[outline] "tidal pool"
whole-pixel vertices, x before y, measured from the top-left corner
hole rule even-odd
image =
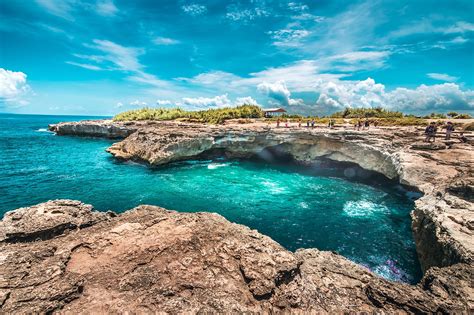
[[[47,124],[61,121],[85,119],[82,117],[11,115],[2,114],[0,121],[0,215],[9,210],[59,198],[76,199],[94,205],[95,209],[122,211],[140,204],[151,204],[181,211],[204,211],[217,212],[233,222],[244,224],[274,239],[287,249],[310,248],[335,251],[389,279],[413,283],[419,280],[421,275],[411,231],[411,220],[409,214],[413,207],[413,201],[402,187],[381,177],[362,172],[367,176],[347,177],[361,171],[349,165],[336,165],[324,162],[308,167],[285,163],[278,164],[261,161],[218,159],[182,162],[155,169],[132,163],[118,163],[104,150],[113,143],[107,140],[56,136],[46,131]]]

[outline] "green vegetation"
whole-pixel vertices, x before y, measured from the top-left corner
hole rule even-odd
[[[422,118],[429,119],[445,119],[447,118],[445,114],[439,113],[432,113],[429,115],[427,115]]]
[[[463,113],[452,112],[448,112],[447,115],[449,117],[455,119],[471,119],[472,117],[471,115]]]
[[[336,118],[370,118],[374,117],[379,118],[403,118],[403,113],[396,111],[390,111],[381,107],[374,108],[345,108],[344,111],[336,112],[329,117]]]
[[[233,108],[212,109],[197,111],[188,111],[178,108],[167,109],[165,108],[155,108],[157,109],[147,108],[133,110],[121,113],[115,116],[112,120],[119,121],[148,120],[176,120],[205,123],[220,124],[229,119],[263,118],[263,112],[259,106],[251,105],[243,105]]]
[[[375,108],[347,108],[341,111],[325,117],[311,116],[305,117],[301,115],[289,114],[265,118],[266,121],[272,122],[278,119],[294,122],[301,121],[303,125],[308,121],[314,120],[316,124],[322,124],[327,125],[330,119],[335,120],[335,124],[338,125],[347,123],[356,124],[358,120],[363,120],[368,119],[371,124],[375,123],[380,126],[413,126],[426,125],[426,119],[444,119],[447,117],[454,119],[468,119],[472,118],[469,114],[465,114],[454,112],[450,112],[446,114],[435,113],[422,117],[411,115],[406,115],[397,111],[392,111],[379,107]],[[113,119],[117,121],[150,120],[175,120],[204,123],[216,124],[220,124],[230,119],[236,119],[238,123],[250,123],[252,118],[263,118],[263,112],[259,106],[251,105],[244,105],[233,108],[212,109],[197,111],[187,111],[180,108],[146,108],[128,111],[116,115]]]

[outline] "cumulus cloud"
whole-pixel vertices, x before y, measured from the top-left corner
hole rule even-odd
[[[0,104],[19,105],[25,105],[27,102],[22,98],[30,91],[30,87],[27,83],[27,76],[25,73],[12,71],[0,68]]]
[[[182,11],[185,13],[192,16],[197,16],[205,14],[207,11],[207,7],[203,5],[197,4],[190,4],[181,6]]]
[[[117,108],[122,108],[124,106],[122,102],[118,102],[115,106]]]
[[[285,81],[281,80],[274,83],[263,82],[257,85],[257,90],[261,93],[266,95],[271,98],[275,100],[280,104],[284,106],[295,105],[302,105],[304,104],[303,100],[299,99],[291,99],[291,94],[286,85]]]
[[[463,91],[456,83],[445,83],[444,84],[440,84],[428,86],[423,84],[415,89],[398,88],[387,94],[387,103],[393,108],[406,111],[424,112],[429,111],[440,111],[459,110],[474,111],[474,90],[469,90]]]
[[[443,112],[451,110],[457,110],[474,111],[474,91],[470,90],[463,91],[456,83],[447,83],[428,86],[426,85],[421,85],[415,89],[400,88],[387,92],[384,85],[376,82],[370,78],[368,79],[359,81],[340,80],[332,81],[322,81],[316,86],[315,92],[320,93],[315,105],[320,109],[329,112],[347,107],[377,107],[379,106],[411,113],[422,113],[434,111],[439,111]]]
[[[234,103],[234,104],[238,106],[243,105],[258,105],[257,101],[251,97],[249,96],[245,97],[238,97]]]
[[[186,97],[176,101],[176,100],[159,99],[156,102],[158,106],[172,106],[183,107],[190,110],[201,110],[203,109],[214,108],[233,107],[243,105],[258,105],[257,101],[250,96],[242,97],[237,97],[233,103],[227,94],[223,94],[212,97]]]
[[[182,98],[182,103],[186,106],[192,108],[214,108],[227,107],[232,105],[232,104],[227,94],[222,94],[224,95],[216,96],[211,98],[207,97],[187,98]]]
[[[426,75],[430,78],[441,81],[449,82],[453,82],[457,80],[459,78],[443,73],[429,73]]]

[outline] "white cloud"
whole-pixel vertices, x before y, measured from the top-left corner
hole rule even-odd
[[[443,83],[445,84],[440,84],[428,86],[423,84],[415,89],[398,88],[394,90],[386,95],[387,98],[386,103],[392,108],[405,111],[418,112],[438,111],[461,110],[474,111],[474,91],[470,90],[462,91],[458,85],[454,83]]]
[[[163,37],[157,37],[153,39],[153,43],[157,45],[173,45],[181,43],[177,40],[171,38]]]
[[[179,107],[183,107],[190,110],[199,110],[203,109],[214,108],[233,107],[243,105],[258,105],[257,101],[250,96],[242,97],[237,97],[233,103],[229,98],[227,94],[217,95],[219,96],[209,97],[186,97],[176,101],[164,99],[157,100],[157,106],[167,106],[174,105]]]
[[[75,20],[75,16],[77,15],[75,11],[79,10],[83,10],[89,12],[93,12],[99,15],[106,16],[113,16],[117,14],[119,10],[115,5],[113,0],[98,0],[94,3],[78,0],[36,0],[36,3],[42,7],[51,14],[62,18],[71,21]]]
[[[168,106],[173,104],[173,102],[169,100],[157,100],[156,103],[158,106]]]
[[[197,4],[190,4],[181,6],[182,11],[185,13],[192,16],[197,16],[205,14],[207,11],[207,7],[203,5]]]
[[[118,14],[118,9],[115,5],[113,1],[114,0],[98,0],[96,4],[96,12],[101,15],[106,16],[114,16],[117,12]]]
[[[435,20],[426,18],[408,25],[405,25],[394,31],[389,34],[388,37],[389,39],[400,38],[418,34],[462,34],[470,32],[474,32],[474,24],[463,21],[459,21],[452,25],[438,26],[434,25]]]
[[[90,70],[97,71],[106,70],[98,66],[90,64],[74,62],[70,61],[66,61],[66,63],[72,65],[83,68]]]
[[[142,101],[136,100],[129,103],[129,104],[133,106],[142,107],[148,106],[147,105],[147,103]]]
[[[96,61],[103,62],[107,62],[111,63],[116,70],[129,71],[140,71],[143,67],[138,60],[138,56],[144,53],[144,49],[140,48],[130,47],[126,47],[115,43],[111,41],[105,40],[93,39],[93,45],[86,44],[86,47],[92,48],[104,53],[100,56],[85,56],[85,58]]]
[[[73,20],[73,17],[70,12],[72,9],[72,5],[73,5],[72,1],[68,0],[59,1],[53,0],[36,0],[37,3],[45,9],[51,14],[68,20]]]
[[[121,102],[118,102],[115,106],[117,108],[121,108],[125,105]]]
[[[292,11],[298,12],[305,11],[306,11],[310,8],[305,4],[297,2],[289,2],[288,4],[288,8]]]
[[[299,99],[291,99],[291,94],[286,85],[284,81],[278,81],[274,83],[263,82],[257,85],[257,90],[262,93],[275,100],[280,104],[284,106],[298,105],[302,105],[304,104],[303,100]]]
[[[236,106],[245,105],[258,105],[257,101],[251,97],[249,96],[245,97],[238,97],[234,103]]]
[[[93,50],[94,50],[94,54],[72,54],[77,58],[90,61],[87,63],[71,61],[66,62],[69,64],[96,71],[100,70],[117,71],[128,73],[128,79],[135,82],[162,88],[169,88],[173,86],[172,82],[161,80],[152,74],[146,73],[143,69],[145,68],[140,62],[138,58],[146,52],[143,48],[135,47],[126,47],[108,40],[93,39],[93,44],[84,44],[84,46]]]
[[[311,33],[309,31],[302,29],[282,29],[275,31],[270,31],[269,33],[275,41],[272,45],[279,46],[294,47],[300,45],[300,40],[306,37]]]
[[[458,85],[453,83],[447,83],[429,86],[425,85],[421,85],[415,89],[399,88],[389,92],[385,91],[385,85],[377,83],[369,77],[368,79],[359,81],[342,80],[326,81],[321,81],[314,91],[320,94],[316,102],[315,106],[322,111],[329,112],[347,107],[383,107],[406,112],[421,113],[434,111],[463,110],[471,111],[474,110],[474,91],[470,90],[462,91]]]
[[[235,22],[239,21],[245,23],[254,20],[258,18],[269,16],[270,12],[266,8],[258,6],[253,7],[249,8],[244,8],[240,5],[232,4],[227,7],[226,18],[230,20]]]
[[[0,68],[0,104],[17,105],[24,105],[28,103],[23,97],[30,91],[30,87],[27,83],[27,75],[22,72],[16,72]]]
[[[391,53],[387,50],[383,51],[354,51],[342,54],[335,55],[325,58],[319,59],[320,70],[324,70],[348,72],[354,72],[364,70],[368,70],[379,69],[385,66],[385,64],[389,57]]]
[[[429,73],[426,75],[430,78],[441,81],[449,82],[453,82],[457,80],[458,80],[458,78],[447,74],[441,73]]]
[[[183,97],[182,102],[185,106],[193,109],[198,108],[218,108],[232,106],[232,104],[230,100],[229,99],[227,94],[222,94],[224,95],[216,96],[211,98],[207,97],[188,98],[184,98]]]
[[[443,33],[448,34],[456,34],[470,32],[474,32],[474,24],[462,21],[460,21],[456,23],[455,24],[448,27],[443,30]]]

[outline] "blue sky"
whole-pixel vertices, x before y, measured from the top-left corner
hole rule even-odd
[[[143,107],[180,107],[188,109],[202,109],[253,103],[268,107],[283,106],[296,113],[321,115],[348,107],[382,106],[411,113],[445,112],[451,110],[474,114],[474,2],[470,0],[434,1],[325,1],[281,1],[259,0],[240,1],[62,0],[2,0],[0,4],[0,112],[63,114],[111,115],[125,110]]]

